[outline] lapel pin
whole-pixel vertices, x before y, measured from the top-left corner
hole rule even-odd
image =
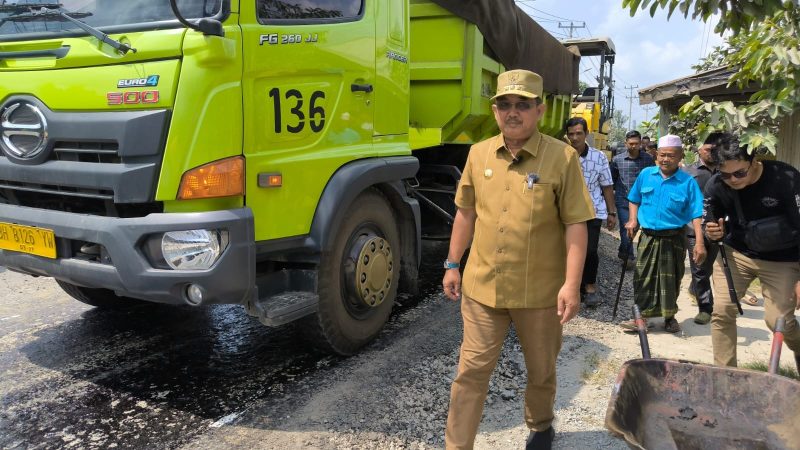
[[[486,169],[484,173],[485,178],[491,178],[491,177],[493,173],[491,169]]]

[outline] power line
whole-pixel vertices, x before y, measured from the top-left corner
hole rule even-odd
[[[534,7],[529,4],[534,2],[531,0],[515,0],[515,3],[523,5],[533,10],[548,16],[564,21],[574,21],[575,19],[568,18],[562,17]]]
[[[529,16],[533,18],[538,23],[556,23],[560,22],[559,20],[551,19],[549,19],[529,14]]]
[[[531,9],[551,17],[566,21],[573,21],[574,19],[567,18],[555,15],[545,11],[532,7],[531,8]]]
[[[641,107],[645,110],[645,121],[649,121],[649,114],[650,110],[654,108],[656,106],[652,104],[649,104]]]
[[[572,39],[574,30],[577,29],[585,28],[586,26],[585,22],[579,22],[582,24],[578,25],[574,24],[577,22],[569,21],[569,25],[562,25],[562,21],[558,23],[558,27],[561,29],[569,29],[569,38]]]

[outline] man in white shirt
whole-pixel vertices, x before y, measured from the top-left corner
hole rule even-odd
[[[588,237],[587,253],[583,271],[581,290],[585,304],[589,306],[596,306],[602,301],[597,294],[596,278],[599,261],[597,249],[603,220],[607,221],[606,226],[610,231],[616,226],[617,216],[614,199],[613,183],[608,160],[603,153],[592,147],[586,142],[588,126],[587,122],[581,117],[574,117],[567,120],[565,124],[567,138],[574,149],[578,152],[585,181],[595,209],[595,219],[587,221]]]

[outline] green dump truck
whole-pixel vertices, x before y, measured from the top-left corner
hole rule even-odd
[[[109,307],[140,301],[195,305],[237,303],[270,327],[296,321],[318,346],[340,354],[352,353],[376,336],[389,315],[398,291],[415,292],[423,236],[445,236],[454,212],[452,198],[469,145],[496,132],[489,101],[502,60],[480,30],[480,8],[462,13],[445,2],[386,0],[65,0],[4,0],[0,8],[0,266],[35,276],[53,277],[68,294],[89,305]],[[545,86],[550,113],[541,125],[546,132],[557,134],[570,109],[570,89]],[[543,30],[541,37],[566,54],[561,61],[531,58],[542,67],[577,62]],[[577,65],[562,72],[574,76],[567,84],[577,86]],[[497,1],[511,12],[513,1]],[[484,0],[482,8],[497,6]]]

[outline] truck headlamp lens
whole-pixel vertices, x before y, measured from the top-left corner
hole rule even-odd
[[[186,230],[167,232],[163,234],[161,245],[161,249],[164,259],[171,268],[177,270],[205,270],[212,267],[224,250],[227,244],[227,232],[215,230]]]
[[[182,177],[177,197],[178,200],[186,200],[244,195],[244,157],[236,156],[206,164],[187,171]]]

